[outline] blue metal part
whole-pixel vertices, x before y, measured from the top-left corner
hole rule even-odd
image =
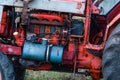
[[[50,62],[55,63],[61,63],[62,61],[63,54],[64,48],[61,46],[53,46],[50,53]]]
[[[48,39],[44,38],[42,38],[42,43],[43,45],[47,45],[48,41]]]
[[[28,42],[25,42],[24,44],[22,58],[26,59],[30,59],[40,61],[50,62],[55,63],[61,63],[62,61],[63,54],[64,48],[63,46],[53,46],[44,44],[40,44]]]
[[[73,20],[71,24],[71,29],[72,27],[71,34],[74,35],[83,35],[84,29],[84,23],[82,21],[74,20]]]
[[[37,60],[40,61],[44,61],[45,59],[46,52],[47,46],[48,45],[39,44],[35,43],[25,42],[23,49],[23,51],[22,58],[29,59]]]

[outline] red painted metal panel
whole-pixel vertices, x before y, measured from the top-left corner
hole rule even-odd
[[[20,51],[22,51],[21,48],[22,47],[11,46],[13,45],[8,45],[0,43],[0,51],[1,51],[6,54],[9,55],[16,55],[21,56],[22,54],[22,52]]]

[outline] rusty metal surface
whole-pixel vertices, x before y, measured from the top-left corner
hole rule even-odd
[[[31,20],[30,24],[31,23],[34,24],[38,24],[47,25],[58,26],[62,26],[63,24],[59,22],[53,22],[43,21]]]
[[[27,24],[28,14],[27,15],[28,3],[30,2],[26,1],[23,1],[23,6],[24,4],[21,17],[22,21],[21,23],[22,25],[26,25]]]
[[[84,14],[85,8],[85,6],[86,0],[36,0],[32,1],[29,5],[30,8],[32,8],[46,10],[56,11],[63,12],[75,13]],[[23,2],[19,0],[18,1],[14,0],[0,0],[0,5],[3,5],[16,6],[22,7],[23,6]]]

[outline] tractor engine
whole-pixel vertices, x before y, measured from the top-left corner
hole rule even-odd
[[[27,69],[38,70],[44,70],[61,71],[77,73],[79,73],[79,69],[87,69],[87,71],[85,72],[81,72],[88,76],[89,74],[94,77],[94,79],[100,79],[101,71],[101,56],[95,55],[92,53],[97,53],[104,48],[99,49],[99,46],[97,49],[96,45],[93,46],[87,43],[88,39],[87,31],[89,30],[90,22],[90,18],[87,16],[90,16],[89,5],[86,4],[85,0],[81,0],[85,2],[78,2],[77,5],[77,9],[75,5],[75,8],[77,13],[71,12],[54,11],[50,10],[39,9],[29,8],[28,6],[29,0],[23,0],[23,7],[21,8],[22,7],[12,6],[14,7],[6,6],[2,7],[0,6],[2,12],[2,16],[0,16],[1,23],[0,24],[0,51],[1,51],[9,56],[13,62],[18,63],[27,68]],[[64,2],[64,0],[60,2],[62,3],[70,2],[72,1],[68,1]],[[85,13],[85,7],[86,5],[88,11]],[[76,4],[76,0],[72,0],[75,2]],[[95,35],[94,33],[92,36]],[[40,0],[35,0],[38,1]]]
[[[58,13],[60,14],[53,12],[40,12],[36,10],[34,11],[30,11],[28,20],[29,19],[27,24],[25,33],[26,33],[25,39],[23,47],[23,52],[22,57],[26,59],[31,59],[41,61],[55,63],[62,63],[63,55],[66,50],[67,52],[68,45],[70,38],[71,34],[72,35],[74,36],[81,35],[82,37],[83,33],[84,24],[82,20],[81,21],[72,19],[72,17],[68,15],[70,14]],[[75,39],[73,38],[70,39],[74,39],[70,41],[74,42]],[[21,43],[22,45],[22,42]]]
[[[71,56],[67,58],[71,60],[73,59],[74,60],[76,43],[77,44],[81,44],[83,41],[84,23],[84,17],[78,17],[78,16],[66,13],[55,12],[49,11],[33,10],[33,9],[26,12],[24,12],[24,8],[23,7],[23,12],[21,8],[17,8],[17,7],[10,9],[7,7],[6,7],[3,13],[0,30],[1,40],[2,43],[9,44],[7,43],[14,45],[12,46],[22,47],[22,53],[21,51],[22,57],[23,59],[27,59],[39,61],[54,63],[62,63],[64,58],[65,57],[70,55]],[[21,53],[16,53],[19,54]]]

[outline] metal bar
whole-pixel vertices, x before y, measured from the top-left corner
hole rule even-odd
[[[116,14],[116,18],[115,16],[112,20],[108,25],[111,26],[116,22],[118,22],[116,21],[120,19],[120,12],[117,16]]]
[[[92,1],[90,0],[87,1],[86,12],[86,18],[84,28],[85,31],[84,36],[84,44],[88,44],[89,42],[89,32],[90,28],[89,30],[90,26],[91,16],[91,9]]]
[[[19,47],[8,45],[0,43],[0,51],[1,51],[6,54],[12,55],[16,55],[21,56],[22,54],[22,52],[21,47]]]
[[[120,19],[120,12],[118,15],[117,14],[115,18],[113,18],[113,20],[107,25],[104,38],[104,44],[106,41],[108,36],[108,32],[111,26]]]

